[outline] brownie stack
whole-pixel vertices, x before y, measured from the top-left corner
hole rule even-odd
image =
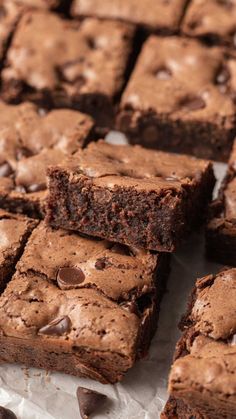
[[[233,144],[236,133],[236,78],[235,33],[236,5],[235,1],[163,0],[136,1],[132,0],[35,0],[0,0],[0,332],[0,362],[17,363],[94,379],[105,384],[120,381],[137,360],[146,355],[157,326],[161,300],[170,269],[170,257],[191,232],[207,221],[206,236],[207,255],[220,263],[236,266],[236,148]],[[236,417],[235,339],[236,329],[236,273],[232,267],[197,281],[189,303],[188,310],[180,325],[183,335],[177,345],[169,382],[170,398],[162,415],[167,418],[207,419]],[[228,170],[217,199],[211,202],[215,179],[211,159],[226,162],[229,158]],[[106,139],[106,134],[115,127],[127,135],[130,145],[112,145]]]

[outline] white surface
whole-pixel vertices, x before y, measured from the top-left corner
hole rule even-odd
[[[110,401],[101,415],[96,415],[96,419],[157,419],[167,398],[166,390],[168,374],[176,341],[179,335],[177,327],[178,322],[185,309],[188,296],[197,277],[210,273],[215,272],[219,269],[219,265],[208,263],[204,258],[204,251],[203,234],[198,233],[192,236],[172,259],[172,271],[168,283],[168,288],[162,303],[158,330],[150,348],[149,357],[137,363],[135,367],[128,373],[123,382],[114,386],[100,384],[90,380],[75,378],[61,374],[50,374],[44,371],[23,368],[19,366],[7,365],[0,366],[0,405],[5,406],[13,410],[19,419],[76,419],[80,417],[76,395],[77,386],[83,386],[97,390],[109,396]],[[225,165],[218,164],[216,168],[217,177],[221,179],[225,170]]]

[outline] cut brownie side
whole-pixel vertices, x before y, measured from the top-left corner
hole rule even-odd
[[[79,375],[95,379],[104,383],[115,382],[121,379],[128,369],[133,366],[136,359],[145,354],[156,326],[161,292],[168,273],[168,256],[153,254],[137,249],[110,243],[106,241],[94,240],[61,230],[53,230],[42,222],[34,231],[28,242],[24,253],[17,266],[17,272],[0,299],[0,359],[7,362],[19,362],[27,365]]]
[[[37,223],[36,221],[23,216],[11,214],[0,209],[0,292],[2,292],[8,281],[11,277],[15,269],[15,265],[22,253],[27,240],[31,233],[34,227],[36,227]]]
[[[235,142],[233,151],[230,158],[228,170],[217,199],[210,206],[210,218],[206,232],[206,248],[207,256],[219,263],[234,266],[236,266],[236,142]]]
[[[182,31],[186,34],[190,36],[202,38],[202,39],[212,43],[220,43],[235,47],[236,43],[236,28],[235,24],[236,20],[236,4],[235,0],[231,1],[207,0],[209,1],[201,0],[192,0],[187,10],[182,26]]]
[[[153,152],[137,146],[114,146],[107,144],[102,140],[97,143],[92,143],[85,149],[63,164],[49,168],[49,193],[47,209],[47,221],[54,226],[60,226],[67,229],[77,230],[92,236],[96,236],[119,242],[153,250],[168,251],[173,251],[183,236],[201,221],[207,204],[211,197],[212,189],[214,185],[214,176],[211,163],[202,160],[160,152]]]
[[[192,154],[198,157],[226,161],[229,155],[236,132],[234,95],[236,90],[235,82],[236,66],[236,59],[230,56],[229,52],[220,47],[210,48],[195,40],[177,37],[159,37],[151,36],[144,45],[132,75],[121,100],[120,110],[117,119],[117,125],[119,129],[127,134],[132,143],[139,143],[147,147],[160,149],[181,153]]]
[[[45,107],[70,107],[93,115],[100,127],[110,127],[113,121],[113,106],[116,95],[120,92],[125,80],[125,74],[132,46],[134,30],[130,25],[118,22],[100,21],[93,19],[87,19],[81,22],[62,19],[55,14],[41,11],[33,11],[25,14],[19,24],[13,38],[2,74],[2,90],[1,95],[4,100],[15,103],[24,100],[34,101]]]
[[[44,204],[46,193],[46,169],[48,165],[60,163],[68,154],[73,154],[86,144],[91,135],[94,123],[90,117],[73,110],[54,110],[46,114],[39,113],[35,105],[27,103],[15,106],[0,103],[0,207],[16,212],[22,212],[34,217],[43,217],[44,213]]]
[[[163,0],[146,0],[145,2],[133,0],[113,0],[112,2],[108,0],[74,0],[72,4],[72,16],[96,16],[102,18],[111,18],[117,20],[124,20],[147,28],[153,31],[156,31],[164,33],[174,33],[178,28],[188,0],[172,0],[171,2]]]
[[[210,275],[197,281],[196,287],[190,300],[188,312],[181,323],[181,327],[185,332],[177,345],[176,358],[172,367],[169,380],[169,386],[170,398],[164,411],[163,418],[177,417],[182,419],[199,418],[230,419],[236,417],[236,287],[236,269],[227,269],[216,275]]]

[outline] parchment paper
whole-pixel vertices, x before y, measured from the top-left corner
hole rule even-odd
[[[54,373],[33,369],[27,369],[21,366],[4,364],[0,366],[0,404],[14,411],[19,419],[76,419],[80,418],[76,392],[77,386],[83,386],[97,390],[109,396],[109,401],[102,412],[94,417],[98,419],[158,419],[167,398],[167,379],[175,344],[179,336],[177,324],[186,307],[187,298],[197,277],[210,273],[217,272],[220,266],[206,261],[204,257],[204,233],[195,233],[172,258],[172,270],[169,279],[166,293],[162,302],[158,329],[153,341],[147,358],[138,362],[126,376],[122,383],[115,385],[103,385],[90,380],[71,377],[63,374]],[[225,172],[225,165],[216,164],[215,169],[218,180],[221,180]],[[125,142],[123,138],[113,135],[108,137],[109,142]]]

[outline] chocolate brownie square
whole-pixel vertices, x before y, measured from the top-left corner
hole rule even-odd
[[[62,230],[53,230],[42,222],[33,232],[28,242],[22,257],[17,265],[17,272],[0,298],[0,360],[7,362],[18,362],[30,366],[43,368],[91,378],[106,383],[113,383],[122,379],[127,370],[133,366],[136,360],[145,354],[157,324],[157,316],[164,283],[168,274],[169,258],[166,254],[159,255],[137,249],[110,243],[106,241],[95,240]]]
[[[181,153],[192,154],[198,157],[226,161],[229,155],[236,132],[235,117],[235,105],[234,101],[236,88],[235,82],[236,68],[236,60],[224,49],[220,47],[210,48],[196,40],[177,37],[159,37],[151,36],[144,45],[133,73],[122,98],[117,123],[119,129],[127,134],[132,143],[139,143],[148,147]]]
[[[100,21],[93,19],[87,19],[81,22],[63,19],[57,15],[49,12],[39,11],[33,11],[24,14],[14,35],[6,60],[2,75],[2,83],[1,96],[5,101],[17,103],[26,99],[35,102],[44,107],[71,107],[90,114],[95,117],[99,126],[106,127],[111,126],[113,119],[113,106],[116,95],[120,92],[125,80],[125,74],[132,46],[134,30],[130,25],[118,22]]]
[[[236,417],[236,287],[236,269],[227,269],[216,275],[210,275],[197,281],[196,286],[190,301],[188,313],[182,321],[181,326],[184,333],[176,348],[175,360],[172,367],[169,379],[169,387],[170,397],[162,417],[167,418],[179,418],[183,419],[198,418],[231,419]]]
[[[72,110],[62,109],[54,110],[46,114],[38,111],[35,105],[28,103],[24,103],[20,105],[9,105],[0,101],[0,207],[16,212],[22,212],[36,218],[44,216],[44,204],[46,193],[46,170],[48,165],[60,163],[64,159],[67,154],[72,154],[85,145],[92,131],[93,125],[92,119],[88,116]]]
[[[212,166],[210,162],[189,157],[148,150],[138,146],[117,146],[108,144],[101,140],[97,143],[92,143],[86,148],[60,165],[53,166],[48,169],[49,181],[49,194],[47,202],[47,220],[50,225],[67,229],[77,230],[90,235],[105,238],[109,240],[152,250],[173,252],[183,236],[201,221],[208,202],[209,202],[215,181]]]
[[[212,43],[220,43],[235,47],[236,45],[236,2],[229,0],[192,0],[187,10],[182,26],[182,31],[186,34],[190,36],[202,38],[202,39]]]
[[[22,253],[26,242],[31,233],[32,229],[37,226],[37,221],[28,218],[20,215],[11,214],[5,211],[0,209],[0,292],[3,290],[8,281],[11,277],[15,269],[15,265]]]
[[[206,246],[207,256],[211,259],[219,263],[234,266],[236,266],[236,141],[233,150],[230,159],[227,173],[219,193],[218,197],[210,206],[209,214],[210,214],[206,232]]]
[[[175,32],[178,28],[188,0],[174,0],[170,1],[162,0],[148,0],[144,1],[128,0],[113,0],[112,2],[109,0],[74,0],[72,4],[72,16],[96,16],[102,18],[106,18],[127,21],[147,28],[153,31],[168,33]]]

